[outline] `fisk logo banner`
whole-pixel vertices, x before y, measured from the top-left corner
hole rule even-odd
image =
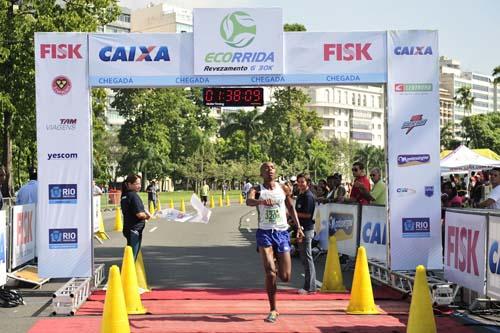
[[[484,282],[485,274],[485,263],[484,256],[486,241],[486,216],[456,213],[457,212],[446,212],[445,239],[444,277],[449,280],[484,295],[485,291],[485,286]]]

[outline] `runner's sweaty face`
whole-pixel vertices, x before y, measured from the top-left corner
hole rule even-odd
[[[263,180],[267,181],[274,180],[275,174],[275,168],[274,164],[270,162],[267,162],[262,164],[260,169]]]

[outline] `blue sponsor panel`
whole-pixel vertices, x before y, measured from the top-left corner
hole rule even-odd
[[[403,154],[397,156],[397,161],[398,167],[404,167],[420,165],[429,163],[430,161],[430,155],[428,154]]]
[[[416,217],[414,218],[402,218],[402,238],[430,238],[430,218],[426,217]]]
[[[63,249],[78,248],[78,228],[60,228],[58,229],[49,229],[49,249]]]
[[[424,189],[425,196],[430,197],[432,197],[434,194],[434,186],[425,186]]]
[[[489,271],[493,274],[500,274],[500,263],[499,248],[499,244],[497,240],[493,241],[489,249],[488,250],[488,267]]]
[[[166,76],[92,76],[89,78],[91,86],[100,87],[147,87],[178,86],[182,87],[189,86],[210,86],[208,87],[235,85],[258,86],[283,85],[310,84],[352,83],[385,83],[387,79],[386,73],[337,73],[335,74],[315,74],[257,75],[227,75],[201,76],[194,75]]]
[[[49,184],[49,204],[77,204],[77,184]]]
[[[5,250],[6,252],[5,245],[5,233],[3,232],[1,233],[0,234],[0,264],[4,264],[6,262],[5,255]]]
[[[361,236],[364,243],[370,244],[374,244],[385,245],[386,243],[386,227],[385,223],[379,222],[367,222],[363,227]]]

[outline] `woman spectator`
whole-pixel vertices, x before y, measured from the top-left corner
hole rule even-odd
[[[150,213],[145,210],[142,200],[137,194],[141,188],[141,178],[137,175],[129,175],[122,184],[121,208],[122,210],[124,219],[123,234],[127,240],[127,246],[131,246],[133,251],[135,260],[141,247],[143,229],[145,226],[145,221],[151,218]]]

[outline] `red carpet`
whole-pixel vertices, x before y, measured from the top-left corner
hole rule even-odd
[[[279,290],[278,305],[281,314],[277,323],[270,324],[263,321],[267,313],[268,307],[266,295],[262,290],[196,289],[174,290],[160,290],[142,295],[143,304],[151,314],[140,316],[129,316],[131,331],[139,333],[165,332],[192,333],[196,332],[215,333],[265,333],[269,332],[282,333],[286,332],[317,333],[385,333],[406,332],[406,323],[408,319],[409,302],[400,300],[402,295],[387,288],[376,288],[376,302],[383,314],[374,316],[346,315],[344,311],[347,306],[349,295],[344,293],[334,294],[297,295],[294,290]],[[66,333],[74,330],[80,333],[99,332],[104,298],[104,292],[96,292],[80,309],[75,317],[53,318],[40,320],[30,329],[29,333]],[[438,332],[464,333],[473,331],[465,327],[459,322],[448,317],[436,317]]]

